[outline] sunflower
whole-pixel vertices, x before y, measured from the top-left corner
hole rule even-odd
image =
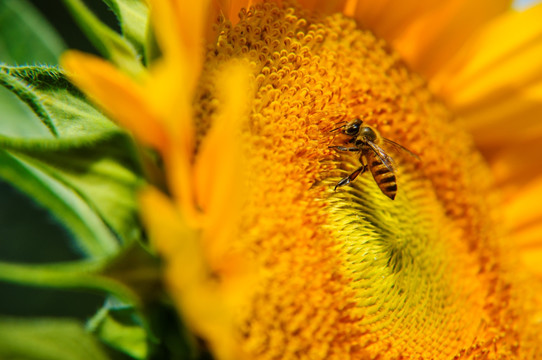
[[[541,151],[539,122],[542,37],[542,5],[516,13],[507,1],[377,2],[347,1],[233,1],[181,3],[175,0],[150,0],[153,28],[162,55],[142,73],[132,77],[101,58],[71,51],[61,61],[75,83],[114,119],[160,155],[167,184],[163,190],[150,186],[140,194],[140,208],[154,245],[165,261],[165,279],[181,316],[219,359],[370,359],[537,358],[542,355],[540,296],[540,207],[536,205],[542,193],[542,179],[537,157]],[[354,122],[375,134],[373,149],[357,142],[357,132],[348,132]],[[350,184],[334,188],[344,178]]]

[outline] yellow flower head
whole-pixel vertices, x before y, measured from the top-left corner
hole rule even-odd
[[[542,12],[540,5],[523,14],[506,13],[507,2],[396,2],[323,1],[277,2],[223,2],[210,8],[205,1],[182,5],[176,0],[152,0],[153,23],[163,55],[140,79],[130,79],[104,61],[74,52],[65,55],[63,63],[75,82],[142,142],[157,149],[163,158],[170,196],[149,187],[141,196],[142,211],[156,247],[167,263],[166,276],[171,294],[188,324],[206,341],[219,359],[373,359],[534,358],[541,355],[540,283],[518,259],[517,231],[527,200],[510,192],[524,185],[513,182],[514,156],[499,156],[494,147],[502,144],[516,155],[513,141],[503,142],[509,132],[500,125],[511,116],[540,109],[539,88],[526,86],[534,69],[541,71],[533,52],[523,49],[531,67],[513,78],[517,88],[507,88],[511,71],[522,72],[520,59],[507,63],[506,50],[515,48],[515,38],[501,44],[498,52],[492,41],[511,27]],[[530,139],[533,151],[540,154],[538,127],[533,121],[523,120],[526,129],[512,129],[513,134]],[[375,131],[377,137],[367,140],[345,130],[354,118]],[[533,24],[522,35],[541,48],[542,26]],[[521,108],[524,88],[539,102],[530,108]],[[360,174],[346,186],[334,187],[358,169]],[[541,249],[538,235],[530,238],[530,247]],[[540,194],[538,177],[528,190]],[[488,166],[477,146],[493,161]],[[534,225],[540,216],[539,210],[530,216]],[[504,113],[490,110],[499,105]]]

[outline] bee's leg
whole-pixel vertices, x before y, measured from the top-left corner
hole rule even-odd
[[[350,147],[334,146],[330,146],[327,148],[334,149],[341,151],[359,152],[360,150],[359,148],[355,147]]]
[[[357,169],[352,173],[348,176],[344,178],[338,182],[334,189],[335,190],[339,187],[346,185],[353,181],[356,177],[365,172],[366,168],[366,166],[365,164],[361,164],[363,165]]]

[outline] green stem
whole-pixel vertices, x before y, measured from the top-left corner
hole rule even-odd
[[[123,301],[139,306],[139,300],[136,294],[129,288],[123,284],[110,278],[96,274],[103,269],[105,263],[102,261],[78,261],[76,262],[46,264],[48,265],[22,264],[0,262],[0,281],[4,281],[14,283],[40,287],[49,287],[63,289],[82,289],[95,290],[106,293],[113,294]]]

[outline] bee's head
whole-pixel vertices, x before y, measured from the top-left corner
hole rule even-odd
[[[351,136],[357,136],[359,132],[363,122],[358,118],[357,118],[347,123],[344,129],[344,134]]]
[[[365,142],[369,141],[371,142],[375,142],[377,138],[377,135],[375,130],[369,126],[363,124],[363,120],[356,118],[345,125],[343,132],[347,135],[357,137],[358,141]]]

